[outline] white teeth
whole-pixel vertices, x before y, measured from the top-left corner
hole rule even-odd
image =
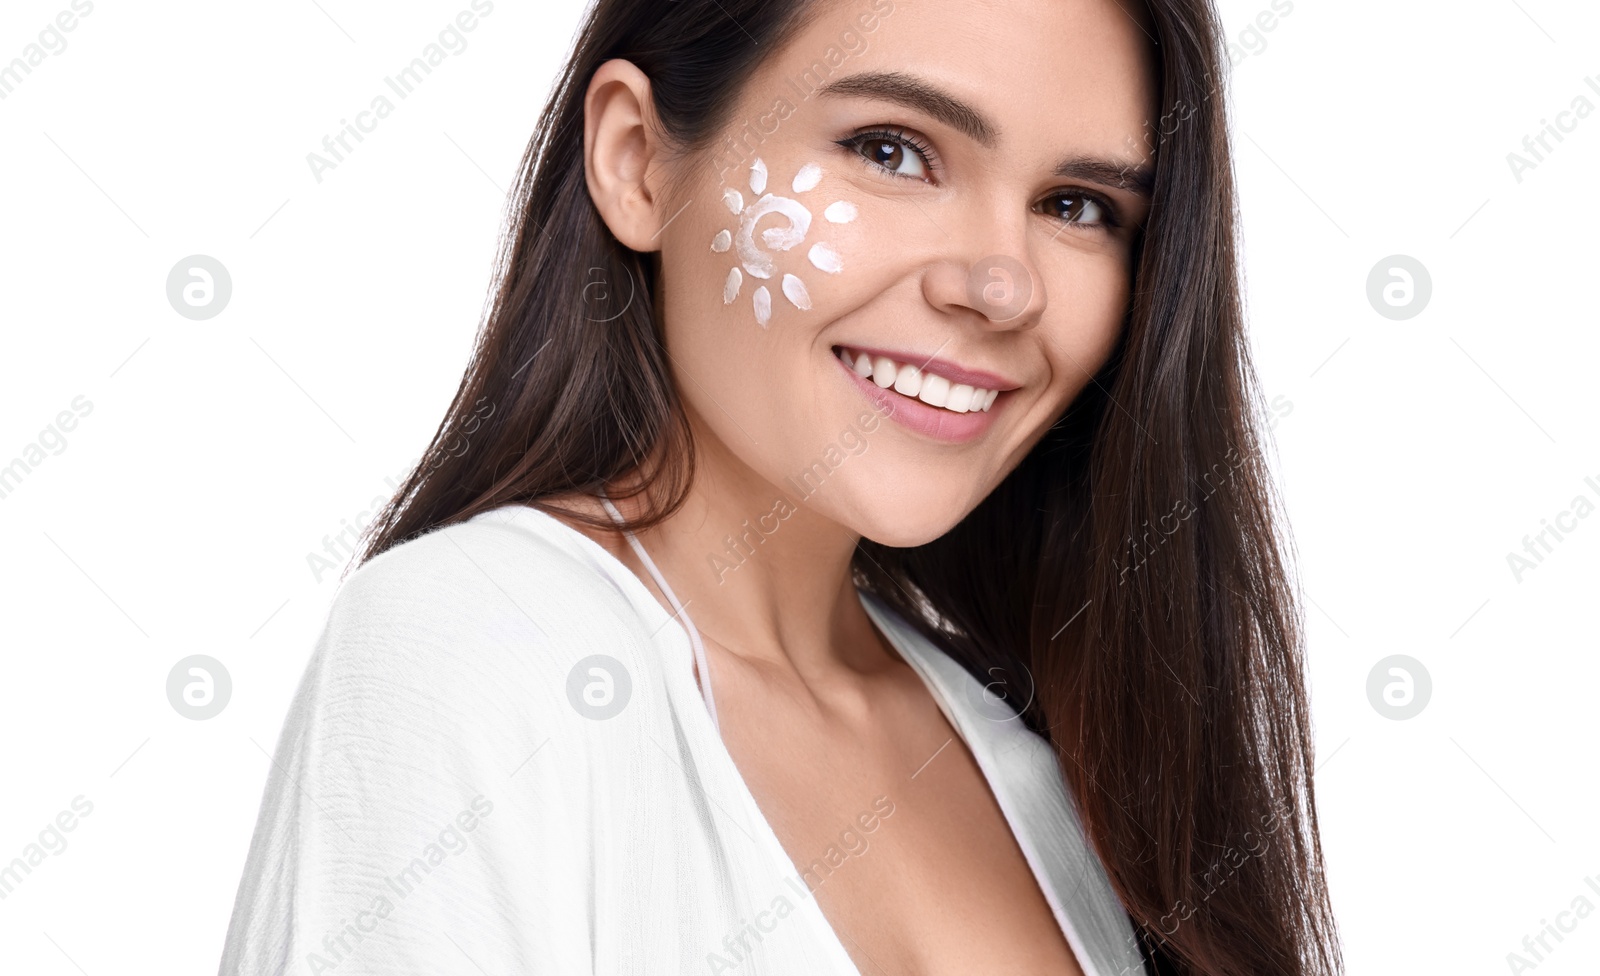
[[[881,388],[887,388],[895,383],[898,370],[897,365],[889,358],[880,356],[873,360],[873,382]]]
[[[909,364],[902,364],[895,378],[894,389],[898,392],[907,396],[913,397],[917,396],[922,385],[922,374],[918,368]]]
[[[862,353],[852,362],[851,353],[841,347],[839,354],[841,360],[862,378],[870,378],[878,387],[886,389],[892,387],[901,394],[918,399],[932,406],[958,413],[989,411],[999,391],[973,387],[968,384],[953,384],[945,377],[931,373],[924,373],[914,365],[897,363],[887,357]]]

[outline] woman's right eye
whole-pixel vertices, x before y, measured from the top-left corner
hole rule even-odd
[[[911,178],[927,181],[930,177],[929,168],[929,150],[907,134],[876,131],[856,135],[843,142],[871,166],[881,169],[896,177]]]

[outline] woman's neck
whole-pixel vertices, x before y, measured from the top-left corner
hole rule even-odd
[[[702,448],[697,452],[695,475],[684,504],[665,521],[634,533],[703,637],[720,648],[751,661],[792,668],[802,678],[826,679],[841,670],[876,670],[885,654],[858,599],[849,569],[859,535],[805,506],[793,491],[766,481],[723,451]],[[670,614],[673,608],[621,532],[569,522],[627,565]],[[629,521],[643,514],[648,504],[644,496],[619,497],[615,484],[607,492],[620,514]],[[567,496],[549,501],[565,509],[605,516],[604,507],[594,498]]]

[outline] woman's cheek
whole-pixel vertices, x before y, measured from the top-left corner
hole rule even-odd
[[[773,321],[807,314],[815,309],[814,289],[826,290],[829,279],[847,274],[848,260],[834,233],[854,223],[860,214],[855,203],[830,194],[824,166],[814,161],[770,169],[765,159],[758,157],[749,167],[745,184],[724,187],[720,196],[720,225],[708,242],[711,253],[725,258],[725,264],[706,287],[714,287],[723,305],[737,311],[736,319],[758,329],[767,329]]]
[[[1053,280],[1065,283],[1053,288],[1046,315],[1055,318],[1052,331],[1060,337],[1057,344],[1068,353],[1058,367],[1072,380],[1069,401],[1109,359],[1121,334],[1131,293],[1122,262],[1097,260],[1059,271]]]

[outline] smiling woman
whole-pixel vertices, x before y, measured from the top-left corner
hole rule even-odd
[[[1277,974],[1328,976],[1342,967],[1320,856],[1300,633],[1240,310],[1225,99],[1210,97],[1226,51],[1210,0],[786,0],[596,0],[524,161],[491,309],[458,392],[430,447],[368,533],[362,563],[339,593],[279,743],[225,950],[223,973],[400,973],[483,972]],[[497,804],[462,857],[413,862],[433,878],[399,905],[375,886],[457,811],[478,797]],[[843,857],[837,843],[881,797],[871,843]],[[782,118],[730,162],[730,146],[778,104]],[[1189,114],[1152,146],[1153,124],[1180,106]]]

